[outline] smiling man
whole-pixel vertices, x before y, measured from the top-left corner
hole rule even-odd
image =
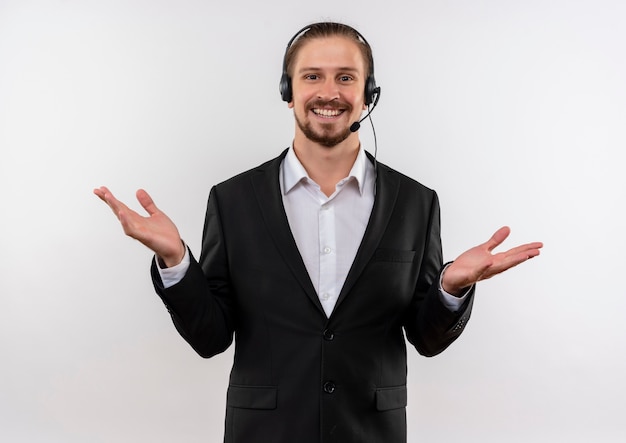
[[[211,188],[200,258],[197,262],[182,241],[175,225],[141,189],[136,196],[149,215],[144,218],[116,199],[105,186],[94,191],[116,214],[126,234],[142,242],[156,253],[151,272],[156,290],[167,306],[177,330],[201,356],[210,357],[229,348],[235,336],[235,354],[226,404],[225,442],[236,443],[365,443],[398,443],[406,441],[406,338],[422,355],[433,356],[447,348],[463,331],[471,313],[475,284],[540,254],[541,242],[528,243],[494,255],[493,250],[505,240],[510,230],[502,227],[488,241],[470,249],[445,267],[442,262],[438,197],[434,191],[380,163],[366,153],[359,139],[357,125],[364,110],[376,104],[381,91],[376,85],[371,47],[355,29],[339,23],[317,23],[300,30],[288,43],[280,86],[281,96],[293,110],[296,122],[293,145],[274,159]]]
[[[355,41],[342,37],[336,36],[323,39],[314,39],[303,46],[297,54],[289,59],[287,70],[292,73],[292,88],[298,93],[288,105],[293,108],[296,122],[296,142],[310,141],[326,147],[335,147],[352,136],[351,145],[358,145],[358,135],[349,130],[349,126],[360,117],[361,112],[365,109],[364,96],[366,74],[369,69]]]

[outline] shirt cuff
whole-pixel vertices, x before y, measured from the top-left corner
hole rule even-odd
[[[185,245],[185,254],[181,262],[174,266],[167,268],[161,268],[161,262],[156,256],[155,259],[158,271],[160,275],[164,288],[166,289],[176,284],[182,280],[186,273],[189,267],[190,263],[190,256],[188,248]]]
[[[458,311],[461,307],[471,290],[473,285],[469,287],[465,293],[461,296],[455,296],[448,293],[443,289],[442,283],[443,275],[445,271],[450,264],[450,263],[445,266],[440,274],[439,283],[439,293],[441,302],[451,311],[454,312]]]

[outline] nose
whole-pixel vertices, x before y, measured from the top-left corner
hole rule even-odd
[[[339,98],[339,90],[338,86],[336,82],[333,78],[326,78],[320,85],[318,92],[318,98],[324,100],[330,101]]]

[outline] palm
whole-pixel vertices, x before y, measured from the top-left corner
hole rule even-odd
[[[152,250],[168,264],[175,264],[181,259],[184,252],[179,233],[175,225],[168,216],[158,209],[149,195],[143,190],[137,191],[137,198],[141,205],[147,212],[149,216],[143,216],[134,211],[117,199],[113,195],[105,186],[94,190],[95,194],[109,206],[120,221],[125,234],[139,241]]]
[[[487,242],[472,248],[460,255],[446,270],[444,274],[443,286],[446,291],[454,294],[482,280],[488,279],[517,265],[540,254],[539,250],[543,245],[539,241],[518,246],[504,252],[492,254],[492,251],[504,241],[510,233],[509,227],[503,227],[498,230]]]

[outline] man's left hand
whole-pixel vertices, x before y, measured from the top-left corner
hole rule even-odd
[[[539,242],[529,243],[515,247],[505,252],[492,254],[493,250],[503,242],[510,235],[510,228],[505,226],[496,231],[488,241],[470,249],[460,255],[444,272],[442,283],[442,288],[448,293],[454,295],[460,295],[466,291],[468,287],[478,282],[492,277],[539,255],[543,244]]]

